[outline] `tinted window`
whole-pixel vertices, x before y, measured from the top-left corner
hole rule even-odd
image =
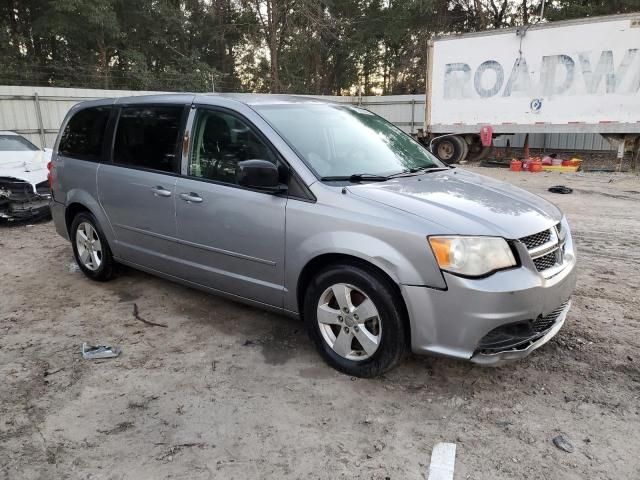
[[[39,150],[37,147],[23,137],[16,135],[0,135],[0,151],[35,151]]]
[[[102,155],[102,150],[105,130],[112,107],[96,107],[82,110],[75,114],[68,123],[63,133],[59,147],[59,154],[69,157],[90,160],[99,160]]]
[[[229,183],[236,183],[236,171],[238,162],[251,159],[262,159],[277,164],[277,157],[273,152],[254,132],[248,124],[236,116],[223,112],[200,110],[197,114],[194,126],[194,139],[189,162],[189,175]]]
[[[178,173],[180,161],[179,150],[181,120],[184,108],[180,106],[160,107],[127,107],[122,109],[118,122],[114,147],[113,159],[115,163],[169,172]]]

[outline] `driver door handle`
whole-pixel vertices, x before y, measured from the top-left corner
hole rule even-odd
[[[168,190],[161,186],[156,186],[151,188],[152,193],[153,192],[154,196],[161,197],[170,197],[172,194],[172,192]]]
[[[180,198],[188,203],[201,203],[204,201],[203,200],[198,194],[193,192],[188,192],[190,193],[182,193],[180,194]]]

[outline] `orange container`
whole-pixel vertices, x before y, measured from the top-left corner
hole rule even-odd
[[[522,162],[519,160],[513,159],[510,163],[510,169],[511,171],[520,172],[522,167]]]
[[[566,166],[577,167],[581,165],[582,161],[581,159],[573,158],[571,159],[563,160],[562,162],[562,166]]]
[[[542,163],[540,160],[537,160],[529,162],[529,171],[533,173],[541,172],[542,170]]]

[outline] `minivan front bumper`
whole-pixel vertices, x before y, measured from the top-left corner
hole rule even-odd
[[[575,255],[562,270],[551,278],[545,278],[537,271],[523,267],[499,272],[482,279],[467,279],[443,272],[448,289],[442,290],[419,286],[400,285],[408,312],[411,326],[411,341],[413,353],[430,354],[463,359],[486,365],[498,365],[525,357],[551,339],[563,325],[570,306],[569,299],[574,290],[576,282],[576,266]],[[486,352],[480,348],[481,341],[488,333],[501,326],[534,320],[558,310],[563,304],[567,304],[548,330],[514,347]]]
[[[474,354],[471,360],[474,363],[487,366],[500,366],[506,363],[523,358],[528,355],[533,351],[546,343],[557,334],[564,324],[571,302],[568,302],[562,313],[550,329],[541,336],[526,342],[520,346],[494,353],[488,353],[480,351]]]

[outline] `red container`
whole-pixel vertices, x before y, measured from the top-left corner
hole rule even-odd
[[[513,159],[510,163],[510,170],[513,171],[517,172],[521,171],[522,167],[522,162],[519,160]]]
[[[529,167],[529,171],[533,173],[541,172],[542,170],[542,162],[538,160],[536,161],[530,161],[528,167]]]

